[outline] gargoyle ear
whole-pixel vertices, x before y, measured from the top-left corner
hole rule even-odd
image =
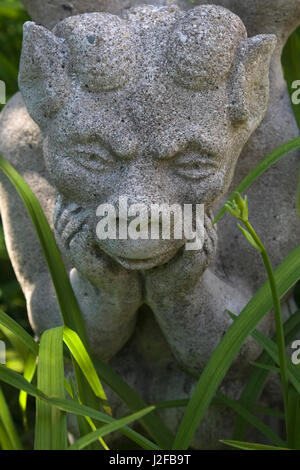
[[[275,35],[259,35],[242,41],[239,46],[231,74],[229,86],[229,112],[233,124],[238,124],[247,121],[252,130],[256,128],[262,120],[267,109],[269,96],[269,73],[270,61],[276,45],[277,39]]]
[[[32,22],[26,22],[24,26],[23,46],[20,64],[19,85],[24,101],[29,112],[34,121],[43,129],[46,125],[47,120],[60,108],[66,96],[66,92],[69,88],[67,84],[69,63],[68,56],[68,51],[64,40],[57,37],[47,29]]]

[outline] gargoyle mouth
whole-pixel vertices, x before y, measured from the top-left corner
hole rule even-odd
[[[176,249],[169,250],[169,251],[153,257],[149,258],[130,258],[118,256],[114,258],[120,265],[129,270],[148,270],[157,267],[166,263],[172,259],[176,255],[180,248],[176,247]]]

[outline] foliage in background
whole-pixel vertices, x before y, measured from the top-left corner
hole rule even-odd
[[[23,23],[30,19],[22,5],[19,1],[9,0],[0,0],[0,80],[5,81],[8,100],[18,89],[17,78],[22,39],[22,33]],[[4,311],[17,320],[17,322],[29,331],[31,330],[27,320],[25,300],[23,294],[15,277],[6,249],[4,241],[3,229],[0,222],[0,309]],[[24,358],[21,353],[22,349],[17,350],[14,338],[10,335],[10,342],[6,336],[8,343],[8,349],[7,356],[9,366],[18,371],[22,372],[24,368]],[[18,410],[18,394],[12,392],[11,388],[3,386],[3,390],[6,397],[9,397],[8,404],[11,411],[16,425],[22,427],[22,419]],[[23,433],[23,442],[29,446],[32,439],[32,432],[27,431]],[[30,407],[28,411],[28,415],[29,422],[34,417],[34,409]],[[0,112],[3,107],[0,103]]]
[[[284,70],[284,74],[287,82],[290,93],[291,94],[296,90],[292,88],[293,81],[300,80],[300,26],[291,36],[288,41],[284,49],[282,59],[283,66]],[[296,105],[292,104],[293,108],[299,128],[300,128],[300,105]]]
[[[47,382],[47,374],[41,374],[38,383],[40,390],[29,384],[33,377],[35,369],[34,354],[30,354],[18,335],[13,333],[14,328],[3,329],[8,345],[8,367],[17,373],[23,373],[28,382],[18,382],[20,376],[10,377],[6,384],[1,384],[0,393],[0,440],[15,448],[32,448],[35,405],[32,397],[27,407],[27,393],[37,398],[39,405],[39,416],[51,420],[58,429],[63,429],[62,410],[83,416],[89,429],[96,429],[92,419],[99,423],[106,423],[98,433],[87,434],[84,442],[79,442],[78,447],[89,445],[96,439],[100,439],[99,445],[103,447],[102,437],[118,426],[110,417],[88,407],[82,408],[74,384],[65,384],[68,394],[74,398],[72,403],[56,402],[55,414],[49,414],[49,409],[53,410],[53,402],[42,394],[43,391],[53,394]],[[240,345],[259,320],[270,308],[270,298],[268,298],[268,286],[265,285],[225,336],[202,375],[193,397],[186,410],[185,416],[175,442],[174,446],[180,448],[187,447],[200,419],[211,401],[234,357],[235,352],[231,346],[231,339],[236,338]],[[219,393],[216,398],[224,405],[231,407],[237,414],[238,418],[233,439],[240,441],[245,440],[245,433],[250,423],[262,432],[267,439],[278,447],[285,444],[265,426],[253,413],[267,376],[279,361],[276,346],[270,339],[255,336],[256,341],[260,341],[265,350],[251,374],[240,402],[231,401]],[[22,25],[29,18],[20,2],[13,0],[0,0],[0,79],[6,83],[8,99],[17,91],[17,76],[22,37]],[[5,312],[27,331],[31,331],[27,319],[24,298],[15,277],[6,251],[2,229],[0,229],[0,310]],[[140,419],[144,413],[147,435],[161,445],[160,433],[155,431],[155,421],[151,418],[153,413],[127,385],[112,371],[100,364],[101,379],[114,389],[135,413],[126,419],[122,425],[129,424],[130,420]],[[300,80],[300,27],[290,38],[284,50],[283,59],[284,72],[290,91],[293,80]],[[276,279],[281,281],[280,297],[295,283],[298,273],[290,258],[276,273]],[[289,369],[288,375],[295,388],[289,391],[290,410],[299,409],[299,395],[294,396],[294,389],[300,391],[300,377],[294,370]],[[299,312],[295,312],[285,328],[286,339],[289,343],[300,328]],[[158,445],[123,427],[124,434],[142,447]],[[296,413],[294,429],[289,429],[289,446],[299,448],[296,436],[295,429],[299,431],[299,417]],[[27,392],[23,391],[21,397],[22,409],[27,411],[26,418],[19,410],[18,404],[19,396],[8,383],[17,385],[13,380],[17,380],[20,388],[27,388]],[[48,334],[57,345],[54,352],[61,354],[62,332],[58,330]],[[42,352],[41,368],[47,366],[47,348],[51,348],[51,342],[45,337],[41,346]],[[187,401],[180,400],[176,403],[160,404],[157,408],[188,405]],[[283,418],[280,410],[261,410],[262,413]],[[61,355],[55,364],[60,368],[54,378],[62,378]],[[63,395],[61,379],[57,386],[55,396]],[[300,106],[294,106],[295,114],[300,127]],[[53,436],[40,436],[48,440],[48,446],[57,445],[52,443]],[[237,447],[247,448],[246,443],[230,442]],[[61,434],[60,445],[65,445],[64,434]],[[239,332],[239,325],[243,327],[243,336]],[[297,301],[300,307],[300,288]],[[137,410],[145,407],[139,416]],[[37,447],[45,444],[38,442]],[[9,414],[9,409],[12,414],[12,420]],[[3,422],[7,425],[4,431]]]
[[[0,79],[5,82],[7,89],[7,97],[9,98],[18,90],[17,82],[18,68],[22,39],[22,28],[24,22],[30,19],[28,15],[20,2],[12,0],[0,0]]]

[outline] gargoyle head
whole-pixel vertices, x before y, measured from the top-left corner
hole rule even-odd
[[[27,107],[33,119],[39,124],[44,136],[44,155],[49,172],[59,194],[56,213],[56,230],[58,239],[62,241],[67,255],[79,270],[82,265],[82,255],[78,255],[78,243],[85,244],[85,253],[93,253],[101,249],[129,269],[149,268],[167,261],[182,247],[182,240],[96,240],[96,206],[102,203],[118,204],[119,196],[127,197],[129,203],[158,204],[204,204],[208,211],[224,195],[231,181],[236,162],[245,143],[261,121],[267,109],[269,85],[268,76],[269,64],[277,39],[270,34],[248,38],[245,27],[239,17],[222,7],[206,5],[184,12],[175,7],[164,8],[142,7],[131,10],[122,18],[106,13],[91,13],[67,18],[50,31],[33,23],[25,23],[19,84]]]

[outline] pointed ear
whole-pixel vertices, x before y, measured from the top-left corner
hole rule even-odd
[[[232,122],[237,125],[247,121],[251,129],[255,129],[262,120],[267,109],[269,96],[269,70],[271,58],[277,42],[276,35],[259,35],[246,40],[242,41],[238,49],[231,74],[229,85],[229,111]]]
[[[43,129],[46,125],[47,120],[59,109],[65,99],[67,90],[70,92],[67,82],[68,80],[69,57],[68,50],[63,39],[57,37],[47,29],[32,22],[28,22],[24,24],[23,46],[20,64],[19,85],[24,101],[29,112],[34,121]]]

